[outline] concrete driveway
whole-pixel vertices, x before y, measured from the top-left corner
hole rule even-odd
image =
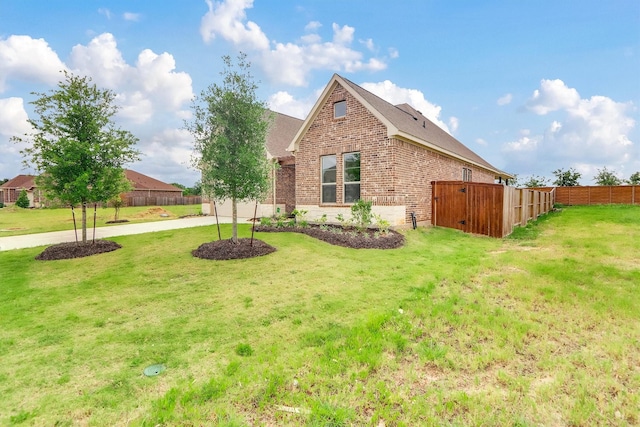
[[[109,226],[96,228],[95,239],[99,239],[117,236],[139,234],[185,228],[215,225],[216,221],[215,216],[198,216],[172,220],[168,220],[140,223]],[[63,231],[33,234],[4,237],[0,237],[0,251],[2,251],[76,241],[74,230],[67,231]],[[231,217],[218,217],[220,223],[232,223]],[[93,228],[87,226],[87,235],[88,239],[93,238]],[[238,218],[238,224],[248,223],[248,218]],[[78,230],[78,235],[81,239],[81,230]]]

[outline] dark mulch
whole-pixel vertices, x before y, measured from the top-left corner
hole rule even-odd
[[[120,219],[118,220],[113,220],[107,221],[104,223],[109,224],[126,223],[130,221],[127,219]]]
[[[376,233],[376,230],[368,229],[363,232],[359,232],[352,228],[346,228],[336,225],[326,225],[326,231],[316,224],[312,224],[307,227],[292,227],[256,226],[255,230],[261,232],[293,232],[302,233],[334,245],[357,249],[395,249],[403,246],[405,237],[401,234],[392,230],[387,233]]]
[[[97,240],[94,242],[79,243],[74,242],[64,243],[53,245],[48,247],[34,259],[38,260],[55,260],[80,258],[102,253],[110,252],[121,248],[121,245],[111,241],[105,240]]]
[[[239,238],[236,245],[230,240],[222,240],[205,243],[199,246],[198,249],[192,251],[192,255],[199,258],[215,260],[221,260],[240,259],[256,257],[266,255],[275,251],[277,249],[258,239],[253,239],[253,246],[251,246],[251,239],[247,238]]]

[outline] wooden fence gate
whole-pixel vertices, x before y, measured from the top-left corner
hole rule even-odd
[[[496,237],[503,237],[503,223],[502,219],[503,205],[503,185],[462,182],[433,182],[433,212],[432,216],[434,225],[439,226],[458,229],[468,233],[481,234]]]
[[[456,181],[434,181],[432,185],[432,225],[458,229],[468,233],[480,234],[500,238],[510,234],[514,226],[526,224],[528,220],[535,219],[541,214],[548,212],[553,208],[555,192],[526,189],[518,189],[497,184],[464,182]]]

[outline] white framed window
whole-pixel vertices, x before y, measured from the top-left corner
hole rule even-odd
[[[346,116],[346,101],[339,101],[334,104],[334,118],[342,118]]]
[[[336,155],[321,156],[321,203],[336,203],[336,174],[337,170],[336,163]]]
[[[463,168],[462,172],[462,180],[466,182],[471,182],[472,180],[472,169],[468,168]]]
[[[356,203],[360,198],[361,162],[361,157],[359,152],[355,152],[353,153],[347,153],[343,155],[344,179],[344,203]]]

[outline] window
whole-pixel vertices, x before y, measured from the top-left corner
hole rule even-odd
[[[463,171],[462,180],[467,182],[471,182],[472,180],[472,170],[469,168],[463,168]]]
[[[343,155],[344,173],[344,203],[356,203],[360,198],[360,152],[348,153]]]
[[[336,203],[336,155],[321,156],[321,203]]]
[[[334,104],[334,118],[342,118],[346,116],[346,101],[339,101]]]

